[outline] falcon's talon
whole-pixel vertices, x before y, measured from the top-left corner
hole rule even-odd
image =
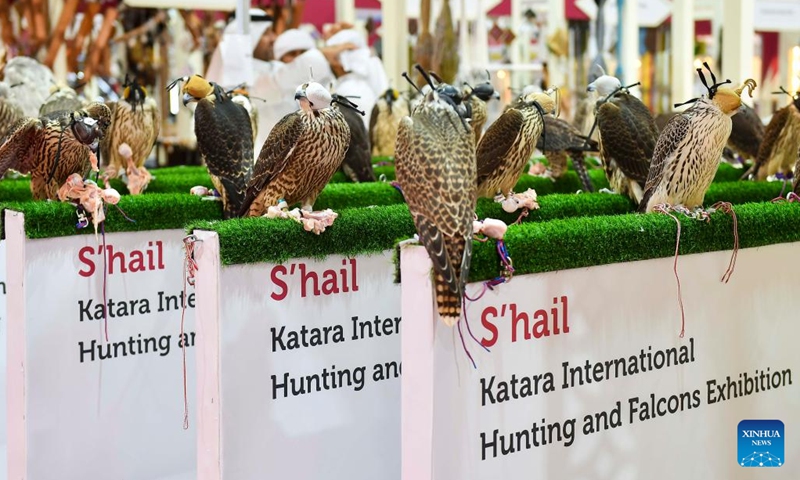
[[[615,191],[608,188],[603,188],[599,190],[599,193],[614,194],[618,194]]]

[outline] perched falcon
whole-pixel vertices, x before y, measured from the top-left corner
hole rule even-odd
[[[415,224],[420,240],[432,260],[435,274],[434,281],[438,312],[445,324],[452,326],[459,320],[465,285],[467,281],[471,259],[474,211],[477,199],[475,149],[472,133],[455,107],[453,100],[440,94],[433,87],[411,116],[402,120],[398,131],[396,149],[396,174]]]
[[[252,177],[247,186],[246,195],[239,212],[241,216],[263,216],[271,206],[276,206],[283,200],[288,208],[300,201],[303,211],[310,212],[317,197],[343,162],[350,139],[350,129],[340,110],[332,106],[332,95],[318,82],[309,82],[298,87],[294,96],[301,109],[283,117],[271,131],[259,155]]]
[[[750,171],[745,174],[758,180],[764,180],[776,174],[789,175],[796,160],[794,154],[800,144],[800,90],[792,98],[792,102],[774,113],[764,132],[764,137],[758,152],[755,163]]]
[[[384,93],[376,102],[375,106],[373,107],[370,119],[369,134],[372,151],[372,156],[394,156],[395,150],[395,144],[399,122],[404,117],[410,114],[409,105],[408,100],[393,88],[389,88]]]
[[[478,196],[492,198],[500,202],[513,195],[512,191],[532,154],[544,127],[544,117],[555,109],[555,101],[546,93],[529,93],[516,106],[508,109],[487,129],[477,146],[477,168]]]
[[[469,103],[471,109],[472,127],[474,134],[475,144],[477,145],[483,133],[483,129],[488,116],[486,103],[492,99],[500,99],[499,93],[494,88],[490,81],[487,81],[477,85],[474,88],[466,83],[463,93],[464,102]]]
[[[104,178],[115,178],[124,172],[129,193],[137,195],[146,189],[151,177],[144,165],[154,146],[160,132],[161,120],[159,109],[153,97],[147,96],[147,92],[135,79],[130,81],[126,78],[121,98],[109,105],[112,112],[112,123],[107,134],[101,143],[102,160],[108,165],[105,172]],[[130,156],[123,154],[129,149]],[[127,145],[127,150],[122,146]]]
[[[732,130],[725,149],[723,151],[723,156],[725,160],[731,163],[739,163],[734,156],[738,154],[742,160],[756,159],[758,151],[764,135],[764,124],[752,108],[743,103],[738,112],[731,117],[732,125]],[[656,125],[659,131],[662,131],[670,120],[681,112],[675,111],[656,115],[655,120]]]
[[[41,106],[39,110],[39,116],[43,116],[52,113],[66,111],[71,112],[76,111],[83,107],[84,103],[78,96],[75,90],[65,85],[59,85],[53,84],[50,89],[50,95]]]
[[[183,103],[196,102],[194,117],[198,149],[207,167],[213,184],[220,195],[223,203],[223,214],[226,219],[237,216],[244,200],[247,184],[253,169],[253,138],[250,117],[244,107],[234,102],[218,84],[206,80],[201,76],[196,74],[190,77],[181,78],[172,83],[169,88],[173,87],[179,81],[184,81],[183,92]]]
[[[628,87],[623,87],[618,78],[603,74],[588,86],[587,91],[597,91],[600,97],[597,102],[595,112],[601,159],[609,184],[615,192],[628,196],[638,203],[641,200],[656,142],[659,134],[652,115],[648,108],[637,98],[629,93]]]
[[[348,147],[341,168],[347,177],[354,182],[375,182],[376,178],[373,170],[372,159],[367,131],[362,118],[364,112],[358,111],[357,106],[344,97],[332,93],[333,103],[343,116],[350,130],[350,137]],[[343,105],[348,105],[343,108],[339,108]]]
[[[0,82],[0,145],[2,145],[6,135],[11,127],[24,116],[21,109],[8,100],[8,86]]]
[[[0,177],[10,168],[31,176],[31,189],[34,199],[39,200],[48,199],[56,201],[58,190],[74,172],[85,177],[91,169],[97,171],[97,159],[93,149],[106,132],[111,122],[111,112],[104,103],[91,103],[82,109],[74,112],[58,112],[38,118],[25,118],[17,122],[9,131],[6,142],[0,147]]]
[[[544,118],[544,130],[547,135],[540,135],[535,148],[543,152],[548,161],[549,166],[545,175],[554,180],[561,177],[566,169],[567,157],[572,157],[574,167],[582,182],[586,191],[593,192],[594,188],[586,171],[585,156],[587,151],[598,151],[598,144],[584,136],[574,127],[564,120],[547,114]]]
[[[695,100],[691,107],[671,119],[659,137],[647,180],[643,197],[639,205],[639,212],[651,212],[656,205],[665,204],[693,209],[701,207],[706,192],[714,177],[721,159],[722,151],[726,144],[732,128],[731,118],[741,105],[741,94],[746,86],[751,94],[757,83],[749,78],[737,90],[720,86],[729,82],[717,83],[712,72],[712,84],[708,85],[701,69],[697,69],[703,83],[708,88],[708,95]],[[708,64],[703,65],[710,71]]]

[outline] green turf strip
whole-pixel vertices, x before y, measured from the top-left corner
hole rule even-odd
[[[542,221],[510,226],[505,239],[518,274],[540,272],[670,256],[674,251],[676,226],[672,218],[657,214],[623,214],[619,215],[558,218],[542,215]],[[413,236],[415,232],[412,220],[405,204],[380,207],[342,210],[334,225],[320,235],[305,232],[300,225],[290,220],[240,219],[221,222],[196,222],[186,229],[214,230],[219,234],[221,260],[224,265],[262,262],[279,263],[292,258],[321,258],[333,254],[353,256],[374,253],[393,248],[397,241]],[[778,243],[800,241],[800,204],[768,203],[745,204],[736,206],[742,248]],[[681,252],[685,254],[730,249],[733,244],[732,219],[721,212],[715,212],[708,223],[681,217],[683,229]],[[493,243],[476,242],[470,280],[477,281],[492,278],[498,274],[498,257]]]
[[[189,194],[171,193],[167,194],[152,194],[122,197],[119,206],[135,223],[125,220],[115,207],[108,205],[107,232],[161,229],[182,229],[189,223],[199,220],[221,220],[221,202],[208,201]],[[603,193],[583,194],[552,194],[539,196],[540,209],[531,211],[524,223],[580,216],[614,215],[635,211],[634,203],[623,196]],[[26,216],[26,230],[29,238],[44,238],[87,233],[87,229],[78,230],[74,226],[77,220],[74,207],[67,203],[55,202],[29,202],[0,202],[0,207],[23,211]],[[403,205],[402,194],[388,183],[376,182],[363,184],[329,184],[318,198],[315,209],[331,208],[337,211],[361,207]],[[765,202],[777,197],[781,189],[781,182],[730,182],[710,185],[704,204],[710,205],[720,200],[730,201],[735,204],[754,202]],[[503,219],[507,224],[515,221],[518,215],[504,212],[501,207],[490,199],[480,199],[478,205],[478,213],[481,218],[488,217]],[[536,182],[543,179],[524,176],[518,184],[523,188],[529,180]],[[359,231],[353,231],[352,235],[357,236]],[[546,183],[553,184],[550,180],[544,179]]]

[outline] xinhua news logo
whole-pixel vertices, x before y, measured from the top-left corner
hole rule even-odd
[[[784,454],[785,450],[784,423],[779,420],[742,420],[737,426],[738,444],[738,464],[743,467],[781,467],[785,462]]]

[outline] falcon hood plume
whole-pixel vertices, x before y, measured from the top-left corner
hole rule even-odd
[[[475,149],[471,130],[467,128],[454,100],[439,92],[423,68],[415,66],[432,88],[410,117],[403,118],[398,131],[396,149],[396,174],[413,219],[420,240],[433,262],[435,295],[439,316],[446,325],[451,326],[457,323],[461,317],[463,296],[471,262],[474,212],[477,198]],[[408,76],[403,75],[418,90]]]
[[[253,138],[250,117],[243,105],[233,102],[226,92],[217,84],[205,80],[201,75],[195,75],[178,79],[168,86],[168,90],[175,87],[179,81],[183,81],[183,103],[196,102],[195,117],[195,131],[198,149],[208,169],[212,182],[219,193],[223,203],[223,214],[225,219],[235,217],[240,209],[244,200],[247,184],[253,169]]]

